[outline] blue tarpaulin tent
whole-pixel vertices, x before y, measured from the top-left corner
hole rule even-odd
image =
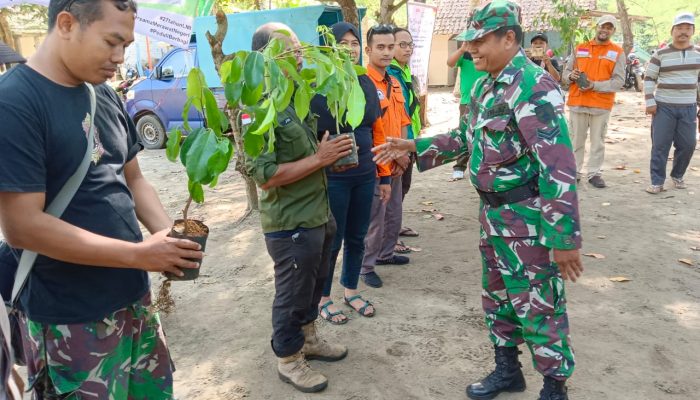
[[[0,41],[0,64],[4,64],[23,63],[27,60],[19,54],[2,41]]]
[[[331,25],[342,20],[342,14],[339,7],[319,6],[313,6],[245,12],[227,15],[228,21],[228,31],[223,44],[223,51],[225,55],[241,50],[250,50],[253,33],[259,26],[272,21],[282,23],[291,26],[301,41],[319,45],[319,35],[316,28],[320,25]],[[199,66],[205,76],[207,83],[211,88],[221,86],[220,80],[216,72],[208,41],[205,34],[208,31],[214,34],[217,28],[215,16],[195,18],[194,29],[198,49],[197,54]],[[361,19],[364,15],[366,10],[362,7],[359,11]]]

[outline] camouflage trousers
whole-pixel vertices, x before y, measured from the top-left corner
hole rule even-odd
[[[539,244],[536,238],[515,238],[488,236],[482,230],[480,245],[483,267],[483,284],[482,302],[491,341],[498,346],[515,346],[525,343],[532,353],[534,368],[544,375],[559,378],[567,378],[572,375],[574,368],[574,354],[569,333],[569,328],[563,279],[557,266],[551,261],[549,249]]]
[[[27,320],[22,326],[30,389],[33,389],[33,399],[100,400],[156,400],[173,398],[173,368],[158,315],[150,311],[150,295],[146,295],[141,301],[116,311],[100,321],[95,322],[61,325],[45,324]]]

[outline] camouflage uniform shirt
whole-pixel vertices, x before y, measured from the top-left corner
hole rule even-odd
[[[495,79],[490,74],[480,78],[473,89],[468,113],[461,122],[460,129],[432,137],[417,139],[418,168],[422,171],[450,162],[467,149],[471,155],[469,165],[471,183],[482,192],[501,192],[521,186],[537,178],[540,194],[530,199],[494,208],[482,202],[480,212],[480,222],[485,233],[490,236],[513,237],[537,237],[543,246],[559,249],[576,249],[581,247],[581,238],[576,187],[576,167],[563,109],[564,103],[560,88],[550,75],[530,61],[521,50]]]

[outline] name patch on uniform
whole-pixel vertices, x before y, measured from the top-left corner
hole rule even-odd
[[[590,51],[587,49],[578,49],[576,55],[578,57],[590,57]]]
[[[293,121],[292,118],[288,117],[281,121],[280,126],[286,126],[290,124]]]
[[[511,113],[511,109],[507,103],[503,102],[495,105],[491,107],[485,111],[482,118],[487,119],[493,118],[499,116],[508,115]]]
[[[609,50],[605,56],[601,58],[607,59],[612,61],[616,61],[618,57],[618,52],[614,50]]]

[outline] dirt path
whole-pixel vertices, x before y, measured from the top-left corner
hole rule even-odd
[[[329,388],[320,395],[303,395],[277,379],[275,358],[269,346],[271,301],[274,292],[272,265],[264,247],[257,214],[235,227],[232,222],[244,211],[245,197],[241,180],[233,174],[222,178],[220,188],[206,191],[207,205],[195,209],[194,214],[205,217],[212,231],[201,279],[193,283],[173,283],[177,310],[163,319],[176,368],[176,392],[178,399],[350,399],[354,400],[465,399],[464,386],[488,372],[492,366],[492,350],[486,334],[480,302],[481,266],[478,254],[477,196],[465,181],[450,182],[451,167],[442,167],[414,177],[414,183],[405,203],[405,223],[422,234],[406,243],[422,248],[406,267],[377,267],[386,284],[380,290],[359,286],[376,305],[378,315],[370,320],[352,313],[350,323],[339,327],[321,324],[322,335],[347,344],[351,350],[347,360],[334,364],[312,363],[330,378]],[[577,369],[569,384],[572,399],[618,400],[695,399],[700,388],[700,266],[700,252],[690,248],[700,248],[700,158],[696,156],[687,175],[689,190],[671,190],[655,197],[642,191],[648,183],[649,121],[642,113],[640,93],[620,93],[611,120],[605,167],[609,189],[599,190],[583,184],[580,193],[585,253],[604,254],[605,259],[584,258],[586,273],[579,283],[567,285],[573,342],[577,352]],[[187,181],[179,166],[167,162],[162,151],[142,153],[140,164],[173,215],[181,208]],[[446,92],[437,92],[430,97],[431,133],[442,132],[456,124],[457,105]],[[524,364],[529,386],[526,394],[502,395],[498,399],[535,399],[542,381],[525,356]],[[441,222],[420,210],[433,207],[446,217]],[[613,283],[610,277],[628,277],[629,282]],[[679,263],[680,258],[693,260],[695,267]],[[334,296],[338,298],[341,292],[336,282]],[[154,277],[155,288],[161,279]]]

